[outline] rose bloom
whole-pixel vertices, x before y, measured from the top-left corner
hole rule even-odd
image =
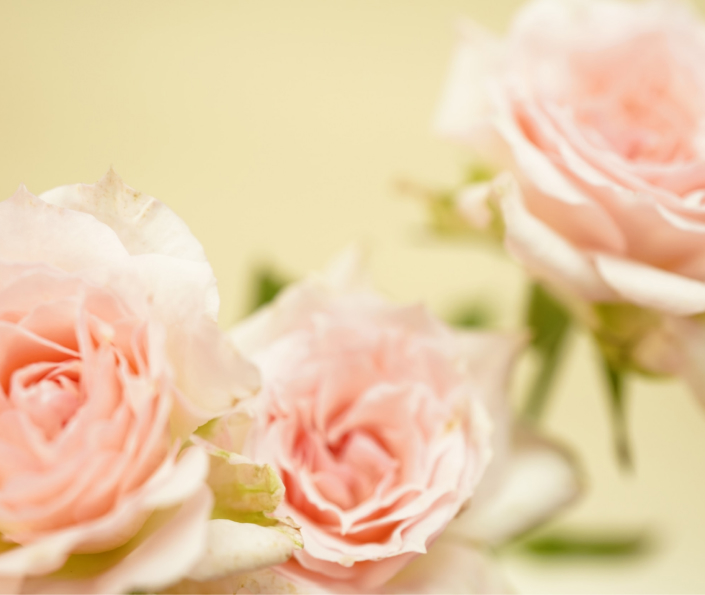
[[[393,306],[369,289],[354,250],[343,255],[326,274],[312,277],[286,290],[275,302],[232,330],[233,341],[261,367],[263,388],[255,404],[256,412],[243,452],[272,466],[280,475],[287,490],[279,512],[300,524],[305,548],[274,571],[302,591],[365,592],[495,592],[507,587],[472,542],[497,543],[542,519],[574,496],[578,488],[570,465],[563,455],[535,439],[522,440],[522,446],[512,440],[505,389],[510,368],[522,341],[515,336],[454,331],[431,316],[422,306]],[[453,521],[472,502],[468,511]]]
[[[471,25],[465,26],[438,117],[440,133],[467,142],[516,174],[522,192],[508,191],[501,201],[506,228],[506,246],[532,273],[566,295],[590,303],[624,302],[654,312],[684,317],[705,312],[705,70],[705,28],[688,7],[675,1],[633,3],[596,0],[537,0],[519,11],[504,42]],[[680,322],[649,319],[636,311],[622,311],[648,320],[646,326],[659,331],[659,339],[639,345],[636,358],[647,367],[673,372],[679,365],[672,346],[654,352]],[[607,337],[635,345],[648,333],[641,330],[638,337]],[[594,326],[606,324],[599,318],[588,322]]]
[[[258,388],[258,372],[240,357],[214,323],[219,300],[212,271],[201,247],[183,222],[163,204],[124,185],[112,171],[94,186],[80,185],[57,188],[37,198],[22,188],[0,206],[0,499],[0,592],[117,592],[160,589],[186,575],[206,554],[213,497],[206,481],[209,463],[206,451],[196,447],[182,449],[192,430],[229,409]]]

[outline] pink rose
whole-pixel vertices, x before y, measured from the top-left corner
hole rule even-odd
[[[279,511],[300,525],[305,547],[275,571],[304,590],[415,592],[472,592],[498,588],[500,582],[479,551],[467,546],[472,538],[486,543],[499,541],[569,500],[578,489],[566,459],[533,441],[520,457],[512,449],[505,387],[511,364],[521,342],[514,338],[497,334],[455,332],[418,306],[400,307],[389,304],[368,288],[353,251],[339,259],[326,275],[313,277],[285,291],[277,301],[232,330],[234,342],[260,366],[264,385],[256,403],[256,416],[245,444],[245,453],[272,466],[281,476],[287,491]],[[539,477],[539,484],[529,487],[513,471],[527,472],[526,463],[544,476],[529,471],[529,485]],[[472,497],[474,506],[457,521],[451,523]],[[448,527],[447,539],[436,540]]]
[[[438,118],[439,131],[505,158],[519,179],[522,194],[509,192],[502,202],[508,249],[540,278],[569,293],[594,302],[623,301],[679,316],[705,312],[705,71],[705,29],[688,8],[676,1],[635,3],[600,0],[536,0],[520,10],[504,43],[472,28],[465,29]]]
[[[80,185],[57,188],[37,198],[22,188],[0,206],[0,499],[0,592],[117,592],[160,589],[188,574],[206,553],[213,496],[206,482],[209,464],[207,452],[197,446],[181,450],[193,429],[230,409],[241,398],[251,395],[258,385],[258,373],[237,354],[213,321],[219,307],[215,280],[202,248],[183,222],[162,203],[129,188],[111,171],[95,186]]]

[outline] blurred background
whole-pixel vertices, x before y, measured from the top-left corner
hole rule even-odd
[[[351,0],[143,1],[3,0],[0,4],[0,76],[5,90],[0,96],[0,197],[9,197],[21,182],[36,194],[61,184],[97,181],[112,165],[128,184],[163,200],[185,220],[203,244],[220,282],[222,326],[242,318],[252,300],[252,272],[267,264],[293,279],[321,266],[353,240],[365,246],[379,287],[399,302],[423,301],[444,318],[470,300],[484,300],[496,324],[507,329],[520,324],[527,287],[521,271],[498,251],[458,241],[440,241],[426,231],[423,205],[397,191],[400,179],[440,186],[455,182],[465,161],[463,151],[432,136],[431,120],[449,64],[458,20],[467,16],[501,32],[520,3],[516,0]],[[623,474],[614,461],[604,391],[589,340],[576,334],[557,382],[546,425],[551,434],[572,446],[582,460],[587,489],[583,502],[556,521],[556,527],[652,536],[647,553],[631,556],[534,558],[512,549],[502,555],[502,565],[519,592],[572,593],[704,592],[705,584],[705,413],[681,385],[674,382],[632,382],[629,423],[635,456],[635,471]]]

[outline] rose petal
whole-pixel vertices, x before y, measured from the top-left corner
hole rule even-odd
[[[114,170],[110,169],[100,181],[93,185],[81,184],[61,186],[43,193],[39,198],[47,203],[75,211],[90,214],[113,230],[131,255],[146,254],[159,254],[199,262],[206,262],[206,256],[200,243],[192,234],[185,222],[163,203],[124,184]]]
[[[517,333],[479,332],[461,332],[455,333],[460,355],[460,360],[464,373],[473,380],[472,385],[473,392],[482,400],[489,415],[490,425],[492,458],[473,496],[473,504],[491,496],[502,476],[511,445],[512,419],[510,403],[507,395],[513,366],[528,340],[528,336]],[[476,435],[480,432],[479,426]]]
[[[184,580],[175,585],[169,587],[169,593],[189,595],[194,593],[207,594],[221,594],[225,593],[234,595],[239,593],[248,594],[254,593],[263,594],[277,594],[286,593],[290,595],[328,593],[329,591],[289,580],[274,570],[268,569],[250,573],[239,574],[218,580],[203,582]]]
[[[253,396],[260,387],[260,378],[258,369],[242,357],[213,321],[206,319],[187,321],[176,327],[170,329],[168,349],[171,363],[176,375],[176,383],[181,389],[177,397],[177,432],[185,437],[208,420],[223,415],[237,405],[238,401]]]
[[[490,115],[491,111],[489,99],[485,86],[487,77],[498,67],[501,57],[501,47],[497,39],[488,31],[471,22],[463,22],[458,43],[454,54],[446,84],[438,110],[435,117],[434,128],[440,135],[462,140],[467,140]]]
[[[5,576],[0,576],[0,594],[6,595],[5,594],[9,595],[22,592],[21,591],[23,579],[21,577]]]
[[[90,215],[61,208],[47,203],[28,192],[25,187],[21,187],[14,196],[0,203],[0,237],[4,238],[0,246],[0,260],[7,262],[34,262],[48,264],[70,272],[93,267],[104,267],[124,262],[128,257],[128,253],[113,230]]]
[[[598,253],[594,258],[597,267],[603,279],[621,296],[626,300],[645,307],[677,315],[686,316],[705,311],[705,283],[633,261]]]
[[[60,568],[71,553],[79,549],[86,551],[106,550],[123,544],[135,534],[155,506],[172,504],[175,498],[169,491],[169,486],[178,487],[177,492],[185,497],[191,497],[202,484],[202,471],[198,471],[198,465],[202,465],[204,460],[207,467],[207,456],[199,449],[188,449],[176,464],[170,460],[165,461],[145,485],[132,495],[125,498],[109,513],[95,520],[57,531],[32,543],[0,554],[0,575],[39,575],[48,574]],[[184,466],[193,473],[180,472]],[[152,505],[147,507],[145,501]]]
[[[176,515],[151,535],[118,564],[102,575],[95,581],[95,593],[120,593],[137,590],[149,592],[162,589],[182,578],[204,553],[207,541],[207,522],[212,506],[212,495],[207,487],[202,487],[199,491],[181,506]]]
[[[577,472],[574,459],[563,450],[545,440],[524,432],[517,436],[512,452],[504,466],[500,484],[492,495],[479,502],[473,502],[471,506],[447,527],[447,535],[462,540],[470,540],[494,545],[498,545],[519,534],[539,524],[575,500],[581,491],[581,481]]]
[[[224,519],[215,519],[208,522],[207,552],[191,570],[188,576],[192,580],[203,581],[216,580],[231,574],[253,571],[285,562],[299,546],[291,536],[278,529],[246,523],[239,523]]]
[[[171,507],[192,497],[202,486],[208,473],[209,465],[209,458],[205,451],[197,446],[185,450],[182,454],[173,470],[164,481],[160,481],[159,474],[155,474],[149,481],[155,486],[143,502],[143,506],[147,509],[159,509]]]
[[[497,563],[482,551],[464,543],[454,541],[443,536],[431,547],[426,555],[418,557],[384,586],[383,593],[432,594],[436,593],[459,594],[485,594],[513,592],[501,572]]]
[[[556,285],[590,300],[607,301],[615,297],[614,293],[599,275],[586,255],[578,250],[544,223],[532,215],[525,207],[516,183],[512,182],[503,198],[502,205],[506,226],[506,244],[509,251],[539,276]]]

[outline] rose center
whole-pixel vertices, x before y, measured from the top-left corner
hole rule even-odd
[[[644,35],[617,46],[610,46],[607,50],[573,55],[571,62],[572,72],[577,73],[575,95],[572,100],[577,109],[578,120],[597,134],[618,153],[628,160],[664,163],[691,160],[694,155],[694,137],[698,128],[700,108],[698,102],[703,92],[689,75],[688,66],[681,63],[671,50],[668,40],[656,35]]]
[[[80,361],[71,361],[59,364],[49,363],[31,364],[13,374],[10,392],[10,400],[16,408],[25,412],[37,428],[42,430],[46,438],[50,440],[57,436],[79,409],[83,401],[80,389]]]

